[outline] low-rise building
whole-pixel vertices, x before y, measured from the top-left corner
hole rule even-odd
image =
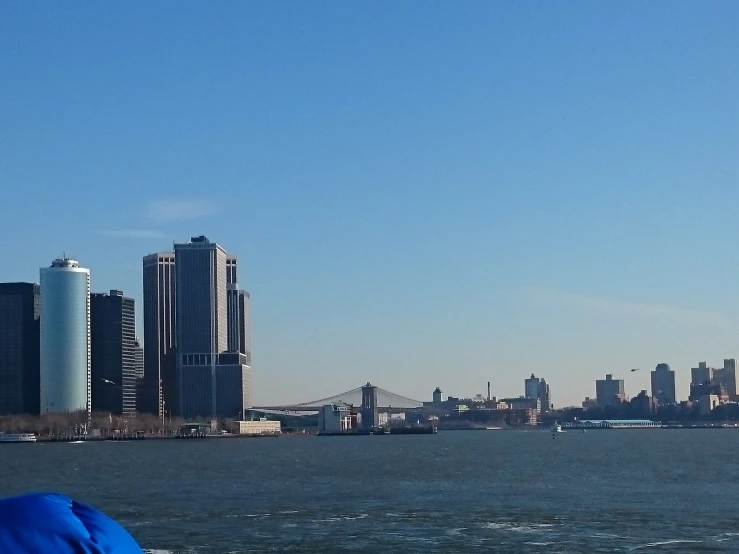
[[[278,421],[272,421],[265,418],[260,418],[259,420],[247,421],[233,421],[231,432],[235,434],[246,435],[272,435],[281,433],[281,423]]]
[[[700,397],[698,401],[700,411],[700,415],[707,415],[711,413],[720,403],[719,396],[712,394],[707,394]]]
[[[352,422],[352,414],[349,406],[341,404],[330,404],[322,406],[318,416],[318,433],[339,433],[351,431],[353,427]]]

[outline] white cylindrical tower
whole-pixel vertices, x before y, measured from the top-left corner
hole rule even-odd
[[[65,413],[90,410],[90,274],[88,269],[81,268],[77,261],[66,258],[53,260],[51,267],[40,269],[40,413]]]

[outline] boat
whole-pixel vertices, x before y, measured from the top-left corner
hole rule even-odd
[[[32,433],[14,433],[0,432],[0,442],[15,443],[35,443],[37,440],[36,435]]]
[[[555,423],[552,428],[551,431],[552,429],[553,438],[556,438],[556,434],[558,433],[562,433],[563,432],[562,427],[559,423]]]

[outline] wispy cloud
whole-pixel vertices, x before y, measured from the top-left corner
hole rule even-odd
[[[120,230],[114,230],[102,231],[101,234],[114,237],[138,239],[153,239],[166,238],[165,234],[157,230],[139,229],[122,229]]]
[[[542,302],[555,303],[565,307],[590,309],[606,314],[646,318],[659,318],[687,323],[725,328],[731,327],[735,328],[739,326],[739,322],[723,314],[662,304],[638,302],[608,298],[596,297],[540,287],[523,287],[517,291],[526,299],[533,302]]]
[[[211,216],[216,214],[220,211],[215,203],[202,199],[164,199],[149,203],[145,210],[145,215],[150,219],[167,221],[196,219]]]

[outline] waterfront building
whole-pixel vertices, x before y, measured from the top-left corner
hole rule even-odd
[[[0,283],[0,415],[25,413],[35,415],[39,413],[40,388],[39,379],[39,318],[40,286],[34,283]]]
[[[228,319],[228,352],[240,352],[246,356],[248,365],[251,365],[251,340],[250,317],[250,296],[248,292],[239,288],[238,273],[238,265],[236,256],[229,255],[226,260],[227,274],[227,293],[228,305],[227,309]]]
[[[329,404],[321,407],[318,417],[318,432],[330,434],[337,433],[348,432],[353,429],[352,415],[349,406],[341,404]]]
[[[175,321],[177,353],[176,362],[179,390],[180,416],[187,418],[212,417],[228,417],[243,418],[243,411],[251,405],[251,372],[246,356],[238,350],[230,352],[229,345],[228,273],[230,268],[236,269],[235,259],[229,264],[228,255],[224,248],[202,236],[192,238],[188,243],[175,243],[175,291],[177,307]]]
[[[51,266],[40,270],[40,413],[67,413],[85,410],[89,414],[91,406],[90,373],[91,369],[90,338],[90,271],[81,267],[77,261],[65,257],[53,261]]]
[[[668,405],[676,403],[676,397],[675,374],[668,364],[664,363],[659,363],[651,373],[651,386],[652,396],[657,399],[659,405]]]
[[[631,419],[627,420],[581,420],[573,422],[566,422],[562,424],[562,428],[579,429],[620,429],[651,428],[662,428],[662,423],[644,419]]]
[[[549,386],[543,378],[538,378],[532,373],[530,378],[525,379],[525,397],[531,399],[538,399],[540,402],[542,411],[546,412],[551,410],[551,403]]]
[[[613,379],[612,374],[607,374],[604,380],[596,380],[596,398],[597,406],[600,407],[610,406],[622,402],[625,398],[624,380]]]
[[[171,252],[161,252],[144,256],[143,261],[143,304],[144,374],[138,388],[137,403],[139,411],[154,414],[160,417],[166,415],[179,415],[179,395],[176,373],[176,358],[175,354],[176,332],[175,255]]]
[[[122,291],[111,290],[109,294],[97,293],[91,295],[91,368],[92,410],[130,417],[136,416],[136,357],[135,306],[134,299],[125,297]]]
[[[231,428],[231,432],[235,434],[244,435],[276,435],[281,433],[281,423],[278,421],[272,421],[265,418],[260,418],[259,420],[245,421],[233,421]]]

